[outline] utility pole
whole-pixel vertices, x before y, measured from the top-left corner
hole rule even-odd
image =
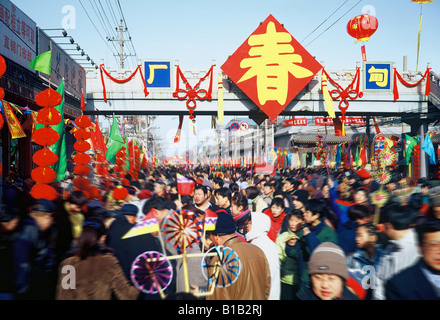
[[[121,23],[119,27],[120,35],[120,69],[122,70],[124,67],[124,47],[123,30],[122,21],[121,19]]]
[[[107,37],[108,42],[109,41],[115,41],[119,42],[120,51],[118,55],[114,54],[114,55],[119,57],[120,68],[122,73],[122,69],[124,69],[124,61],[127,57],[132,56],[136,56],[133,54],[125,54],[124,51],[124,43],[132,39],[130,37],[129,40],[124,40],[124,32],[128,30],[127,29],[123,27],[123,21],[121,18],[119,27],[115,29],[119,32],[119,39],[115,39],[114,37],[111,38]]]

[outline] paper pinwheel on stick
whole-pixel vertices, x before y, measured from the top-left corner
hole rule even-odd
[[[164,298],[164,294],[163,292],[171,283],[173,276],[173,269],[169,260],[161,253],[154,251],[148,251],[139,255],[132,264],[130,276],[133,283],[139,290],[145,293],[150,294],[160,293],[162,298]]]

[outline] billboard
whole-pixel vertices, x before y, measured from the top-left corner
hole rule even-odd
[[[37,40],[36,31],[36,23],[10,1],[8,0],[0,0],[0,54],[5,57],[22,66],[29,70],[31,70],[28,65],[36,55]]]

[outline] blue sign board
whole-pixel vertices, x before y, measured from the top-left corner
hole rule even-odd
[[[171,61],[144,61],[144,74],[147,88],[171,88]]]
[[[393,91],[393,66],[391,62],[364,62],[364,90],[385,91]]]

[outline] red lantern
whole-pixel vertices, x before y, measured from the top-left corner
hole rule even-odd
[[[101,197],[100,191],[97,187],[93,186],[89,188],[90,195],[91,199],[95,199],[102,200],[102,195]]]
[[[126,153],[124,151],[120,150],[116,153],[115,157],[120,158],[122,158],[126,156]]]
[[[38,167],[33,170],[32,169],[31,176],[32,178],[35,182],[44,184],[48,184],[56,180],[57,175],[55,171],[49,167]]]
[[[81,190],[86,190],[88,189],[90,185],[90,181],[88,179],[81,177],[76,177],[72,182],[73,185],[77,188]]]
[[[360,41],[368,41],[371,36],[376,32],[378,25],[378,21],[376,17],[371,15],[366,14],[362,14],[355,17],[350,20],[347,25],[347,31],[349,35],[357,39],[356,43]]]
[[[60,112],[56,109],[52,107],[47,107],[42,109],[38,112],[37,119],[36,119],[39,124],[46,125],[56,125],[60,123],[61,121],[61,116]]]
[[[83,128],[84,129],[90,126],[91,126],[91,121],[88,116],[84,116],[84,115],[77,118],[76,117],[75,123],[79,128]]]
[[[5,96],[5,92],[4,92],[3,88],[0,87],[0,100],[3,100]]]
[[[85,129],[81,128],[76,131],[75,131],[74,135],[75,139],[80,140],[87,140],[91,138],[91,133]]]
[[[3,76],[6,71],[6,62],[4,58],[0,54],[0,79]]]
[[[4,122],[3,116],[0,114],[0,130],[3,128]]]
[[[35,131],[32,138],[35,143],[44,146],[49,146],[54,144],[58,141],[60,137],[58,133],[53,129],[49,127],[45,127]]]
[[[79,152],[85,152],[91,149],[91,144],[86,141],[82,140],[78,140],[80,141],[75,142],[74,147],[75,150]]]
[[[84,165],[76,165],[73,170],[74,170],[74,173],[80,176],[87,176],[90,172],[91,171],[90,168]]]
[[[50,166],[54,165],[58,160],[58,156],[53,152],[50,149],[44,148],[35,153],[33,156],[33,162],[39,166],[41,167]]]
[[[114,167],[114,172],[118,173],[123,171],[123,167],[117,165],[117,166]]]
[[[120,158],[116,158],[116,165],[121,166],[125,165],[126,162],[122,159]]]
[[[85,165],[89,163],[91,159],[92,158],[88,155],[84,153],[78,153],[74,158],[74,163],[75,163],[79,165]]]
[[[118,187],[113,189],[113,198],[117,200],[124,200],[128,195],[128,190],[126,188],[122,187]]]
[[[49,185],[45,184],[35,184],[32,188],[30,193],[33,198],[36,199],[46,199],[50,201],[52,201],[56,199],[58,194],[57,195],[56,189]]]
[[[62,95],[55,90],[49,88],[37,94],[36,99],[35,98],[37,105],[38,105],[42,107],[54,107],[60,105],[62,102]]]

